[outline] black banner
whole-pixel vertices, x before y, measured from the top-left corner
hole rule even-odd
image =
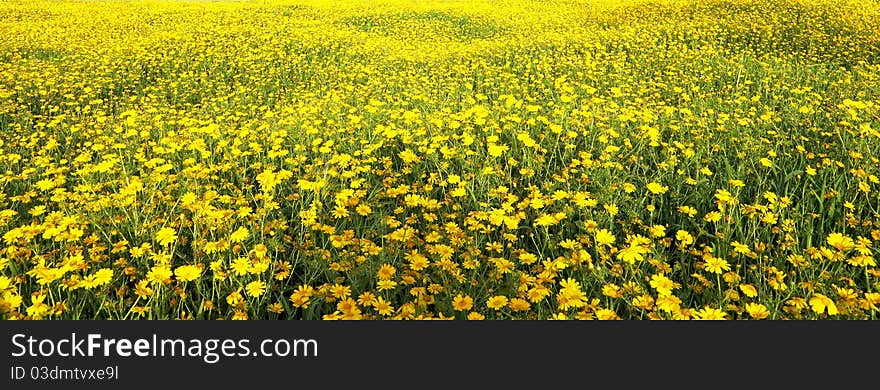
[[[874,321],[777,322],[735,321],[720,322],[578,321],[483,321],[348,322],[290,321],[150,321],[128,322],[104,321],[1,321],[4,389],[33,388],[64,388],[190,386],[226,388],[264,386],[284,388],[357,386],[362,387],[419,387],[426,385],[461,387],[513,385],[520,387],[567,383],[581,385],[602,383],[623,386],[677,383],[682,386],[699,378],[719,383],[740,382],[744,385],[774,382],[781,384],[812,383],[824,379],[839,383],[874,378],[878,323]]]

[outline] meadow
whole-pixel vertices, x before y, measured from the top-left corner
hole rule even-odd
[[[258,1],[88,1],[4,0],[0,6],[0,320],[98,319],[229,319],[688,320],[876,319],[880,297],[880,3],[869,0],[692,0]]]

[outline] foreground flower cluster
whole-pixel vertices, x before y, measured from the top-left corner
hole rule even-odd
[[[835,0],[629,1],[461,1],[282,1],[234,2],[121,1],[85,2],[8,0],[0,8],[0,319],[875,319],[880,305],[880,159],[880,6],[874,1]]]

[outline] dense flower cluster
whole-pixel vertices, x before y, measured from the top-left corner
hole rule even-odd
[[[865,0],[553,1],[258,1],[250,2],[5,0],[0,8],[0,319],[874,319],[880,305],[880,159],[880,4]]]

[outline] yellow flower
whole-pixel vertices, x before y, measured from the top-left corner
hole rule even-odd
[[[684,230],[678,230],[676,233],[676,238],[682,245],[687,246],[693,244],[695,240],[693,236],[688,232]]]
[[[618,285],[611,283],[608,284],[605,284],[602,288],[602,294],[611,298],[620,298],[622,295],[622,290]]]
[[[394,276],[396,272],[396,268],[389,264],[385,263],[380,266],[377,272],[377,277],[381,280],[390,280]]]
[[[488,154],[493,157],[499,157],[510,148],[506,145],[499,145],[494,143],[490,143],[488,146]]]
[[[260,184],[260,185],[263,192],[267,193],[271,192],[278,183],[279,183],[278,176],[271,168],[267,168],[255,177]]]
[[[662,274],[656,274],[651,277],[651,279],[649,283],[651,287],[655,289],[661,297],[662,296],[671,295],[672,291],[675,287],[675,283],[669,278]]]
[[[652,182],[647,185],[647,189],[653,194],[662,194],[667,192],[668,191],[668,187],[656,182]]]
[[[620,320],[621,318],[616,312],[610,309],[604,308],[596,311],[595,316],[596,314],[596,319],[601,320]]]
[[[596,243],[599,245],[605,245],[609,246],[613,244],[616,239],[614,235],[607,229],[601,229],[595,232]]]
[[[470,310],[473,306],[473,300],[470,296],[458,294],[454,297],[452,302],[454,310],[459,311],[463,311]]]
[[[527,133],[523,132],[519,132],[517,135],[517,139],[523,143],[526,147],[534,147],[537,145],[533,138]]]
[[[372,211],[371,207],[369,205],[363,204],[359,204],[356,208],[357,215],[358,214],[362,216],[366,216],[369,215]]]
[[[477,312],[470,312],[469,314],[468,312],[467,319],[470,320],[484,320],[485,318],[485,316],[484,315]]]
[[[142,299],[146,299],[153,295],[153,289],[148,286],[149,280],[140,280],[136,285],[135,289],[135,293]]]
[[[31,298],[32,304],[26,310],[27,314],[35,320],[41,319],[50,314],[51,307],[44,302],[46,295],[40,293],[34,294]]]
[[[56,185],[54,181],[48,179],[44,179],[37,182],[36,185],[37,188],[42,191],[47,191],[55,187]]]
[[[564,320],[568,320],[568,319],[565,313],[553,313],[551,317],[548,319],[553,320],[558,320],[562,321]]]
[[[248,296],[253,297],[259,297],[264,293],[266,288],[266,284],[262,281],[252,281],[246,285],[245,290]]]
[[[226,298],[227,303],[231,306],[236,306],[244,300],[244,297],[242,296],[240,287],[236,290],[228,294]]]
[[[850,250],[855,247],[855,243],[853,239],[847,236],[840,233],[830,233],[826,238],[827,243],[840,251],[846,251]]]
[[[544,286],[540,285],[532,288],[528,290],[527,295],[528,300],[533,303],[537,303],[541,301],[545,298],[550,294],[550,290]]]
[[[160,284],[165,284],[169,282],[172,275],[172,272],[170,268],[167,264],[158,264],[153,266],[146,276],[151,285]]]
[[[847,263],[854,266],[863,267],[876,267],[876,263],[873,257],[868,255],[857,255],[859,256],[854,256],[848,259]]]
[[[157,232],[155,236],[155,240],[162,246],[167,246],[173,243],[177,238],[176,230],[168,227],[163,227]]]
[[[734,198],[730,193],[730,192],[724,189],[717,189],[714,196],[718,201],[718,202],[723,204],[728,203],[726,204],[733,203]]]
[[[726,260],[713,256],[709,256],[705,262],[704,269],[708,272],[717,274],[721,274],[725,271],[730,270],[730,265]]]
[[[666,234],[665,226],[661,225],[652,225],[649,230],[652,237],[656,238],[660,238],[665,236]]]
[[[726,314],[722,310],[706,306],[702,309],[696,312],[696,319],[703,320],[723,320],[727,319]]]
[[[529,302],[521,298],[511,298],[509,304],[510,309],[516,312],[525,312],[530,310],[531,306]]]
[[[276,302],[271,304],[267,307],[267,311],[271,312],[272,313],[279,314],[283,312],[284,310],[283,305],[280,303]]]
[[[4,291],[0,297],[0,313],[15,311],[20,307],[23,301],[22,297],[10,291]]]
[[[334,219],[338,219],[347,217],[349,216],[349,212],[347,208],[345,206],[341,205],[335,205],[331,213]]]
[[[679,212],[680,212],[689,216],[689,217],[693,217],[695,214],[696,216],[697,210],[691,206],[683,205],[677,208]]]
[[[330,288],[330,292],[333,297],[339,299],[343,299],[349,297],[351,294],[351,287],[346,285],[338,284],[333,284]]]
[[[180,199],[181,203],[182,206],[187,207],[192,205],[197,201],[197,197],[195,193],[191,192],[187,192],[187,193],[183,195]]]
[[[289,299],[294,306],[300,308],[307,308],[310,303],[310,299],[314,293],[314,288],[308,285],[300,285],[291,295]]]
[[[390,280],[381,280],[377,282],[377,289],[380,291],[384,291],[394,289],[397,285],[398,283],[394,281]]]
[[[410,269],[417,271],[424,269],[428,266],[430,262],[427,257],[420,253],[416,249],[406,255],[405,258],[409,261],[410,265]]]
[[[33,207],[28,211],[30,215],[34,216],[38,216],[44,214],[46,209],[47,208],[43,205],[39,205]]]
[[[113,270],[106,268],[102,268],[94,274],[94,283],[97,285],[104,285],[110,282],[114,275]]]
[[[398,155],[405,164],[410,164],[415,163],[420,161],[421,159],[418,155],[411,150],[409,148],[398,153]]]
[[[769,316],[769,312],[767,308],[763,304],[755,303],[747,303],[745,307],[746,312],[753,318],[758,320],[766,318]]]
[[[834,301],[826,296],[822,294],[817,293],[809,300],[809,304],[814,312],[820,315],[827,311],[828,315],[837,315],[838,311],[837,307]]]
[[[606,204],[602,207],[610,214],[608,215],[615,216],[619,211],[619,209],[617,205],[613,204]]]
[[[643,294],[633,298],[632,305],[643,310],[650,310],[654,308],[655,301],[653,297],[649,294]]]
[[[487,307],[492,309],[499,310],[504,307],[508,305],[508,298],[505,296],[493,296],[487,300]]]
[[[181,281],[186,282],[196,280],[201,275],[202,269],[195,265],[184,265],[176,268],[174,274],[180,282]]]
[[[242,276],[248,273],[251,267],[251,261],[247,258],[237,258],[231,262],[231,267],[233,272],[238,276]]]
[[[568,278],[559,282],[561,287],[562,287],[557,294],[557,303],[560,309],[565,310],[572,308],[579,308],[586,305],[586,295],[582,290],[579,282],[572,278]]]
[[[756,289],[753,285],[749,284],[740,284],[739,287],[740,289],[747,297],[752,298],[757,297],[758,293]]]
[[[233,243],[240,243],[243,241],[248,237],[249,233],[248,229],[244,227],[239,227],[238,229],[231,234],[230,233],[229,241]]]
[[[643,249],[640,247],[635,245],[631,245],[617,252],[617,258],[621,260],[630,264],[635,264],[636,261],[640,261],[644,259],[642,253]]]
[[[388,316],[392,314],[394,310],[394,307],[382,297],[377,297],[373,304],[374,309],[382,316]]]
[[[358,296],[358,300],[357,301],[361,306],[368,307],[373,305],[377,297],[376,295],[371,292],[367,291]]]
[[[542,215],[538,217],[535,221],[535,225],[540,226],[550,226],[555,225],[557,221],[556,220],[552,215],[546,214],[542,214]]]
[[[527,265],[531,264],[537,261],[537,256],[531,253],[525,252],[523,252],[518,255],[518,259],[520,263]]]
[[[704,217],[705,221],[714,223],[720,221],[722,217],[722,214],[716,211],[714,211],[707,213]]]

